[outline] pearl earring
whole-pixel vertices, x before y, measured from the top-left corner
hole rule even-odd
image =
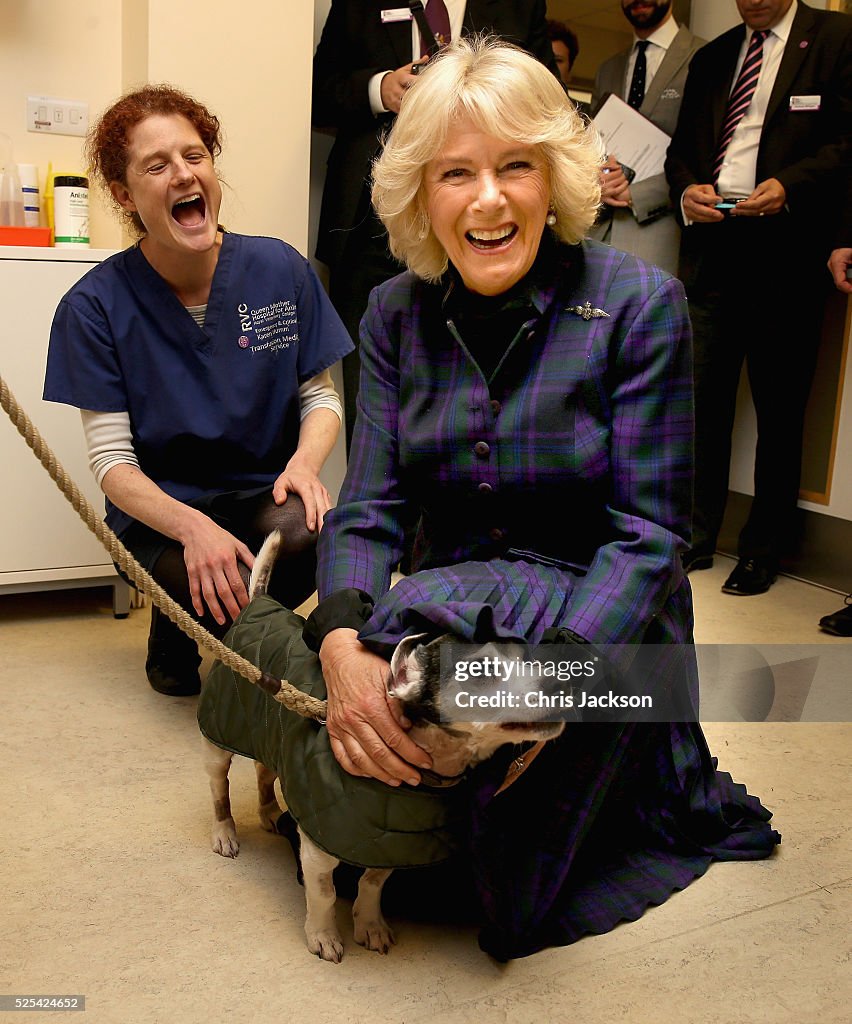
[[[555,226],[557,222],[557,217],[555,211],[552,209],[550,209],[546,217],[546,224],[551,228]]]

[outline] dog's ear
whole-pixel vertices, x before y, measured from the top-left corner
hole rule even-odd
[[[416,700],[423,691],[423,680],[422,669],[417,658],[417,650],[429,635],[424,633],[402,638],[394,651],[391,661],[391,676],[388,686],[388,693],[404,703]]]

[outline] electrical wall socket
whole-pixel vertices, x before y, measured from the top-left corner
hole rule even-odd
[[[84,137],[88,129],[89,115],[89,105],[86,103],[39,96],[27,96],[27,130],[31,132],[59,134]]]

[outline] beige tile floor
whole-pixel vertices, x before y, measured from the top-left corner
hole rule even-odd
[[[838,1024],[852,1019],[852,845],[850,841],[852,724],[713,724],[705,730],[722,766],[764,799],[785,838],[771,861],[714,865],[706,876],[636,923],[501,967],[478,951],[474,929],[394,920],[398,943],[386,960],[355,946],[344,914],[340,914],[348,953],[339,967],[312,959],[302,944],[303,899],[286,842],[262,831],[254,814],[252,765],[242,760],[233,773],[234,812],[241,830],[242,853],[235,862],[216,857],[208,848],[208,792],[199,761],[193,699],[166,699],[150,690],[141,671],[148,612],[136,610],[127,621],[113,620],[105,591],[0,597],[0,720],[6,748],[0,784],[3,829],[0,852],[0,993],[85,994],[87,1022],[309,1022],[313,1024],[503,1022],[738,1024]],[[838,595],[785,578],[760,598],[724,598],[718,588],[733,563],[721,558],[713,570],[693,575],[699,641],[842,643],[817,631],[816,620],[842,603]]]

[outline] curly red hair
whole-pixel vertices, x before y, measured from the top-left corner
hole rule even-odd
[[[108,193],[111,182],[126,184],[130,132],[138,124],[150,115],[182,115],[193,125],[214,161],[222,151],[220,121],[205,106],[184,92],[168,84],[153,84],[128,92],[108,108],[90,129],[86,140],[85,151],[90,171]],[[144,226],[136,213],[126,214],[138,232],[145,232]]]

